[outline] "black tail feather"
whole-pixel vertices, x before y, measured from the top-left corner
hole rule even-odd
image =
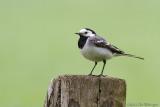
[[[126,56],[136,58],[143,60],[145,59],[143,57],[139,57],[131,54],[122,54],[122,56]]]

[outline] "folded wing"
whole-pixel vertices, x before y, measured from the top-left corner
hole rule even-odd
[[[124,51],[121,50],[115,46],[111,44],[104,39],[100,37],[96,37],[90,40],[90,41],[96,46],[100,48],[105,48],[109,50],[114,54],[124,54]]]

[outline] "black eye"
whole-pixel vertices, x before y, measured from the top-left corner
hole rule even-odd
[[[89,32],[84,32],[86,34]]]

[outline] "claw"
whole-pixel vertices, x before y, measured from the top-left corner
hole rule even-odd
[[[92,76],[92,73],[91,73],[89,74],[88,75],[88,76]]]
[[[95,75],[89,74],[88,76],[97,76]]]
[[[101,75],[97,75],[97,77],[104,77],[108,75],[99,74]]]

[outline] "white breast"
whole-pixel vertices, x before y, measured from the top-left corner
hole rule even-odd
[[[110,50],[103,48],[101,48],[93,46],[89,46],[87,42],[83,48],[82,50],[81,48],[81,52],[84,57],[92,61],[98,61],[96,62],[104,60],[107,59],[105,60],[112,58],[113,55],[112,54]]]

